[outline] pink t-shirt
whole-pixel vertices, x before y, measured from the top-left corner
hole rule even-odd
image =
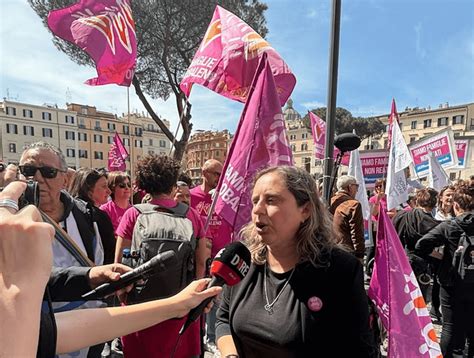
[[[170,357],[173,351],[178,337],[178,333],[187,318],[168,320],[156,325],[123,337],[122,336],[124,356],[128,358],[140,358],[144,357],[155,358]],[[174,355],[176,357],[188,357],[200,355],[200,331],[199,320],[196,320],[185,332],[182,336],[178,347]],[[117,235],[127,240],[131,240],[135,224],[140,213],[134,207],[130,207],[125,213],[116,232]],[[187,218],[191,220],[196,238],[204,237],[203,232],[203,228],[200,217],[194,209],[190,208],[187,214]],[[149,203],[167,207],[173,207],[177,204],[174,200],[166,199],[155,199]]]
[[[114,232],[116,232],[121,220],[127,209],[131,207],[131,205],[124,209],[118,206],[114,201],[111,200],[101,206],[100,205],[100,209],[106,212],[111,220],[114,230]]]
[[[380,208],[386,211],[387,211],[387,201],[386,196],[385,196],[380,199]],[[373,195],[369,200],[369,203],[375,205],[378,199],[377,200],[377,195]],[[372,215],[372,220],[373,222],[377,222],[378,220],[378,214],[376,215]]]
[[[206,236],[212,240],[212,244],[211,257],[214,258],[218,251],[232,241],[232,227],[224,220],[220,218],[220,216],[214,213],[211,218]],[[204,192],[200,185],[190,190],[191,198],[191,206],[196,209],[203,221],[204,226],[212,203],[212,199],[210,194]]]

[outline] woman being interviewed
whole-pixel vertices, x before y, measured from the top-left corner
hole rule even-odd
[[[252,220],[241,232],[248,245],[252,255],[252,264],[249,272],[242,282],[235,286],[225,288],[222,302],[217,314],[216,333],[218,347],[223,357],[299,357],[303,356],[340,357],[369,357],[371,348],[368,327],[368,305],[363,283],[363,273],[362,266],[357,258],[338,248],[333,239],[328,213],[319,199],[316,183],[306,171],[293,167],[272,167],[261,171],[256,176],[252,196],[253,207]]]

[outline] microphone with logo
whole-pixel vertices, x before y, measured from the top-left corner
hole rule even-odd
[[[101,299],[112,293],[129,285],[141,279],[145,279],[152,276],[158,272],[166,270],[173,261],[177,261],[177,256],[171,249],[155,256],[150,260],[135,269],[124,274],[116,281],[105,283],[81,296],[84,299],[90,300],[91,299]]]
[[[207,287],[222,286],[225,284],[231,286],[240,282],[246,275],[250,269],[251,256],[249,251],[245,245],[238,241],[230,244],[225,247],[218,252],[211,265],[210,271],[212,278]],[[191,310],[186,321],[179,332],[180,335],[202,314],[205,308],[212,299],[212,297],[205,300],[198,306]]]

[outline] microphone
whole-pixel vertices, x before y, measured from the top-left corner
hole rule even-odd
[[[212,262],[210,271],[212,278],[207,287],[222,286],[225,284],[229,286],[237,284],[245,277],[248,272],[250,267],[251,257],[250,252],[245,245],[238,241],[228,245],[219,251]],[[213,298],[211,297],[205,300],[198,306],[192,309],[189,314],[186,321],[179,332],[181,336],[187,328],[202,314],[205,308]]]
[[[355,134],[351,133],[343,133],[335,137],[334,142],[334,146],[336,146],[341,152],[345,152],[352,151],[360,147],[361,141],[360,137]]]
[[[135,269],[124,274],[116,281],[105,283],[81,296],[82,298],[87,300],[94,299],[100,299],[141,279],[144,279],[149,277],[160,271],[164,271],[171,262],[177,260],[176,254],[171,249],[155,256],[150,260]]]

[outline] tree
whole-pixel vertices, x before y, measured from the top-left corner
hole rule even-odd
[[[136,27],[137,44],[137,65],[133,83],[136,93],[148,112],[175,147],[174,158],[181,160],[192,129],[191,116],[191,105],[179,88],[179,84],[192,60],[193,56],[200,44],[213,14],[214,8],[218,4],[237,15],[263,37],[267,35],[266,21],[264,15],[267,5],[257,0],[202,0],[198,1],[186,0],[133,0],[132,9]],[[183,131],[180,139],[175,138],[173,134],[154,111],[147,99],[145,93],[154,98],[168,99],[170,95],[174,95],[177,109]],[[54,36],[52,41],[58,49],[63,52],[72,60],[80,65],[95,66],[87,54],[74,45]],[[42,19],[45,26],[48,13],[52,10],[70,6],[78,0],[28,0],[29,4]]]
[[[374,117],[353,117],[350,111],[341,107],[336,107],[336,121],[335,130],[336,134],[348,133],[352,133],[353,129],[355,129],[358,136],[360,136],[362,140],[371,136],[383,133],[385,126],[380,120]],[[326,107],[321,107],[310,111],[312,112],[325,121],[326,119]],[[306,114],[303,119],[306,126],[310,129],[310,120],[308,114]]]

